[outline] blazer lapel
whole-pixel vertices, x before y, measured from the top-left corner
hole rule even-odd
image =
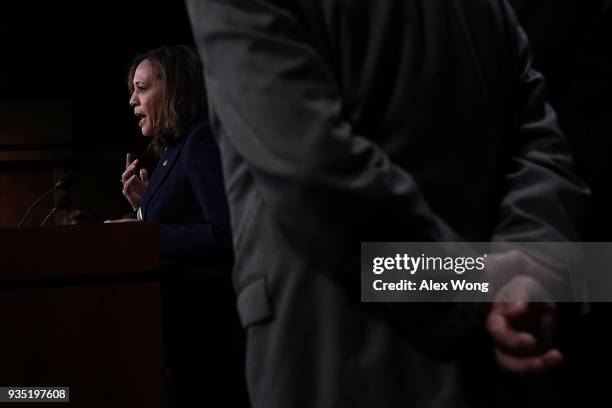
[[[152,199],[174,166],[175,163],[184,144],[184,138],[181,142],[173,146],[168,147],[167,151],[161,157],[141,199],[141,208],[143,219],[147,220],[147,209]]]

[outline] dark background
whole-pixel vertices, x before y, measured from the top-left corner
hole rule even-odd
[[[115,4],[84,2],[78,5],[49,2],[38,4],[27,2],[0,6],[0,48],[2,52],[0,70],[0,227],[14,226],[30,203],[49,188],[67,170],[78,170],[81,177],[74,191],[71,208],[88,210],[98,219],[116,218],[132,210],[121,194],[120,176],[123,170],[126,152],[131,152],[145,161],[148,168],[155,164],[155,157],[146,151],[147,141],[141,136],[130,106],[126,78],[128,66],[135,55],[162,45],[193,44],[192,34],[183,1],[150,2],[142,1],[127,1]],[[29,224],[37,224],[53,203],[50,198],[29,220]],[[54,221],[61,224],[63,217],[61,213]]]

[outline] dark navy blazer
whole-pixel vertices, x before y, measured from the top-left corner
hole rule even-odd
[[[141,200],[142,219],[160,222],[160,251],[162,257],[183,258],[205,258],[213,254],[228,253],[231,249],[231,234],[229,214],[224,187],[219,151],[208,123],[203,122],[192,129],[190,133],[176,144],[169,147],[161,157],[152,175]]]

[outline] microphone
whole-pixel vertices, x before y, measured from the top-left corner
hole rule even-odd
[[[21,228],[33,209],[37,206],[37,204],[45,198],[53,193],[57,190],[67,190],[73,186],[76,182],[78,177],[78,173],[74,172],[68,172],[48,191],[36,200],[28,209],[18,224],[16,228]]]
[[[50,218],[52,216],[58,211],[64,210],[65,209],[69,207],[71,201],[71,197],[68,193],[64,193],[59,197],[54,206],[41,223],[41,227],[43,227]]]
[[[69,173],[65,173],[63,177],[57,182],[53,188],[53,192],[59,189],[67,191],[68,190],[74,185],[76,184],[78,177],[78,173],[74,172],[67,172]]]

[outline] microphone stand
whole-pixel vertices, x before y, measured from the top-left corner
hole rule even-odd
[[[46,223],[51,217],[52,216],[57,212],[57,208],[54,207],[47,215],[42,221],[40,226],[43,227]]]
[[[28,209],[22,218],[16,228],[20,228],[26,220],[35,206],[42,200],[59,189],[64,190],[69,190],[75,183],[79,174],[75,172],[69,172],[64,175],[49,191],[44,194],[33,203]],[[46,219],[53,214],[49,214],[45,220],[46,223]]]
[[[43,227],[50,218],[58,211],[63,210],[69,207],[71,199],[71,197],[68,193],[64,193],[55,203],[53,207],[47,215],[43,220],[40,226]]]
[[[35,206],[46,197],[55,192],[56,188],[54,187],[44,194],[39,198],[29,207],[27,211],[22,218],[17,226],[17,228],[21,228],[23,224],[26,220]]]

